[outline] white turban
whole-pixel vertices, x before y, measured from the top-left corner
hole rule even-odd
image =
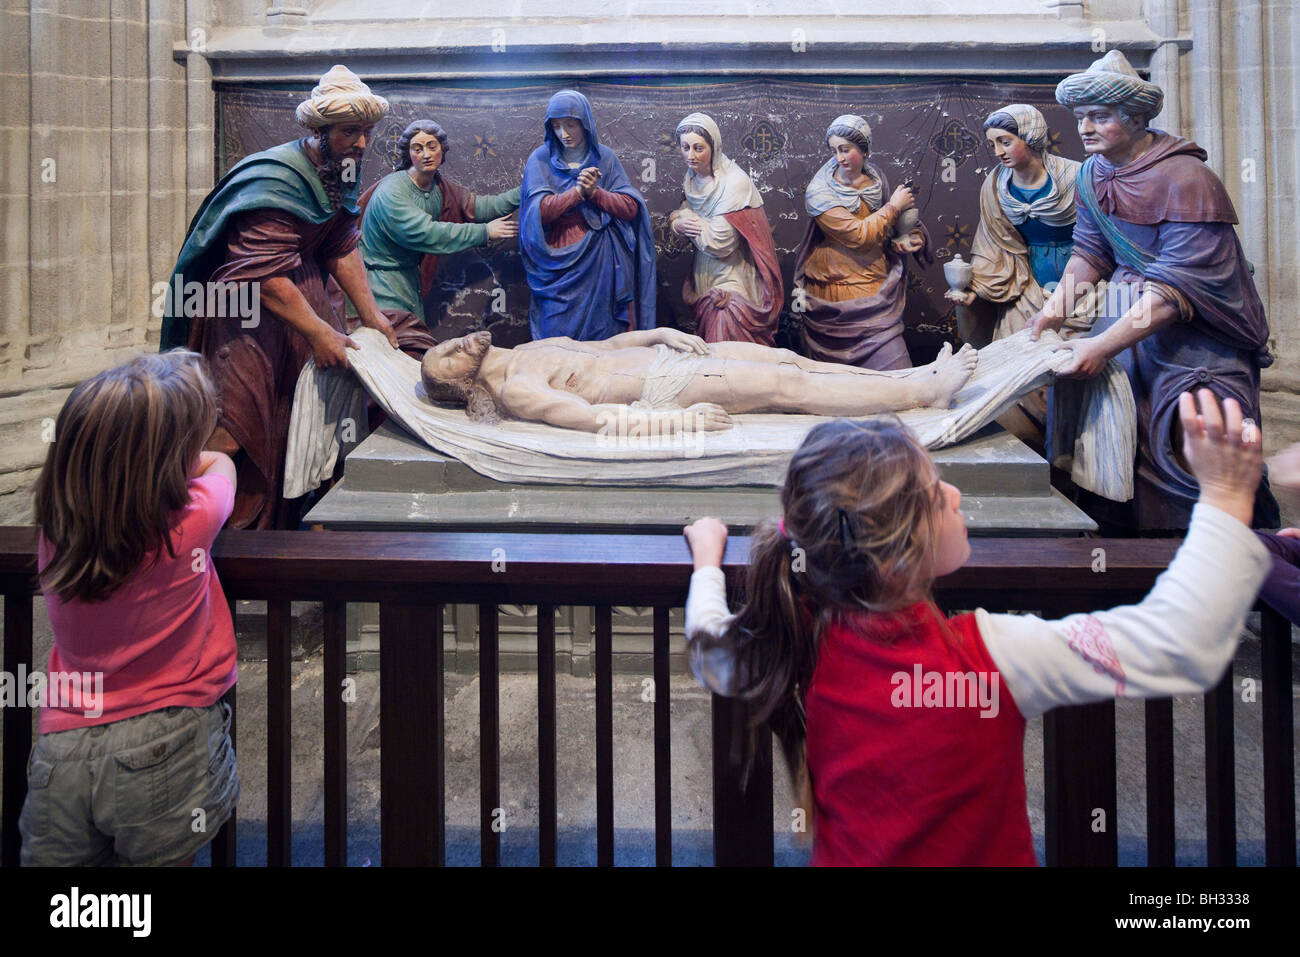
[[[313,129],[349,121],[373,124],[389,112],[389,105],[386,99],[372,93],[367,85],[345,66],[335,65],[322,78],[309,97],[295,108],[298,123]]]

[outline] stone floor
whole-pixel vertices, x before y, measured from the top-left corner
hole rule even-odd
[[[654,863],[653,750],[653,705],[644,699],[643,675],[614,675],[615,853],[619,865],[646,865]],[[680,866],[712,863],[709,696],[686,674],[671,679],[673,860]],[[561,864],[595,864],[594,681],[562,674],[557,677],[559,860]],[[527,865],[537,862],[536,743],[536,675],[504,674],[500,682],[501,795],[505,814],[501,843],[503,864]],[[323,659],[317,651],[292,664],[294,864],[310,865],[323,863]],[[474,675],[448,673],[445,687],[447,847],[448,864],[478,864],[478,681]],[[379,865],[379,700],[377,672],[356,673],[356,701],[348,706],[349,820],[348,864],[352,866]],[[261,865],[266,855],[266,662],[241,660],[237,749],[243,792],[239,810],[238,857],[240,865]],[[1179,698],[1174,704],[1177,858],[1180,865],[1204,864],[1203,712],[1200,698]],[[1119,859],[1128,866],[1145,863],[1145,767],[1142,701],[1120,701],[1117,706]],[[1242,702],[1239,695],[1235,709],[1238,854],[1242,865],[1263,864],[1262,741],[1260,701]],[[778,756],[773,826],[780,864],[797,865],[807,860],[808,849],[792,831],[792,802],[783,766]],[[1029,814],[1041,860],[1043,823],[1042,724],[1030,722],[1025,743]],[[1248,634],[1234,665],[1236,678],[1258,678],[1258,640]],[[51,637],[40,598],[36,599],[35,660],[45,662]]]

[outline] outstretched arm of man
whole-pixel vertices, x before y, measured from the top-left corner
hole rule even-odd
[[[359,348],[349,337],[336,330],[319,317],[293,281],[285,276],[276,276],[261,282],[261,304],[304,337],[311,346],[316,364],[321,368],[336,367],[346,369],[348,365],[346,349]]]
[[[1173,323],[1179,317],[1177,306],[1148,288],[1124,316],[1099,335],[1067,340],[1059,344],[1054,351],[1068,350],[1072,352],[1074,361],[1057,372],[1058,377],[1086,379],[1099,374],[1105,367],[1108,361],[1153,333]]]

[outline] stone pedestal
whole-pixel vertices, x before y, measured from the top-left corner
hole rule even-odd
[[[697,489],[673,488],[605,488],[502,483],[483,477],[455,459],[438,454],[395,425],[385,424],[347,456],[343,479],[305,517],[305,524],[338,530],[465,531],[499,530],[505,532],[579,531],[586,533],[678,533],[684,525],[707,514],[723,517],[737,534],[747,534],[761,518],[780,513],[778,488],[753,486]],[[969,530],[973,535],[1060,536],[1096,530],[1092,520],[1051,487],[1048,463],[1009,433],[994,424],[958,446],[933,453],[944,479],[961,488]]]
[[[685,524],[708,514],[723,517],[737,534],[747,534],[761,518],[780,513],[778,488],[751,486],[703,489],[611,488],[507,484],[485,478],[455,459],[438,454],[395,425],[385,424],[347,457],[343,478],[307,514],[304,524],[338,530],[454,531],[646,533],[677,534]],[[963,490],[963,509],[972,536],[1068,536],[1096,530],[1093,521],[1050,486],[1048,462],[994,424],[958,446],[933,453],[943,477]],[[653,616],[650,608],[619,607],[614,610],[614,670],[650,675]],[[556,609],[556,669],[584,677],[592,673],[592,609],[579,606]],[[529,670],[535,665],[536,606],[500,606],[499,656],[503,670]],[[446,608],[444,638],[449,669],[471,672],[477,669],[477,606],[457,605]],[[349,627],[349,657],[353,669],[378,667],[378,607],[361,605],[359,627]],[[672,611],[670,647],[674,670],[686,670],[682,609]]]

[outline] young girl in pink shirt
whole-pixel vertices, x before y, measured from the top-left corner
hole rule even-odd
[[[227,455],[201,450],[217,423],[216,394],[199,355],[178,351],[146,356],[94,376],[74,389],[57,418],[54,440],[35,489],[35,516],[40,529],[38,568],[54,637],[39,722],[40,734],[28,762],[28,793],[20,818],[23,865],[187,865],[232,814],[240,791],[229,732],[230,710],[220,697],[236,682],[236,646],[229,608],[210,560],[211,544],[233,508],[236,471]]]
[[[1106,699],[1198,693],[1218,682],[1234,652],[1244,621],[1269,568],[1268,553],[1249,528],[1262,462],[1258,427],[1243,420],[1239,404],[1203,390],[1179,399],[1185,454],[1201,488],[1185,541],[1146,599],[1137,605],[1047,621],[1034,616],[975,612],[945,619],[932,602],[934,580],[964,565],[970,553],[957,488],[943,481],[925,449],[899,422],[838,420],[813,428],[791,461],[782,494],[783,517],[755,529],[747,575],[746,603],[729,615],[721,569],[727,528],[716,519],[703,519],[684,529],[695,561],[685,623],[694,673],[706,688],[751,700],[754,728],[766,722],[780,740],[804,807],[813,810],[813,865],[1035,865],[1022,764],[1025,721],[1058,706]]]

